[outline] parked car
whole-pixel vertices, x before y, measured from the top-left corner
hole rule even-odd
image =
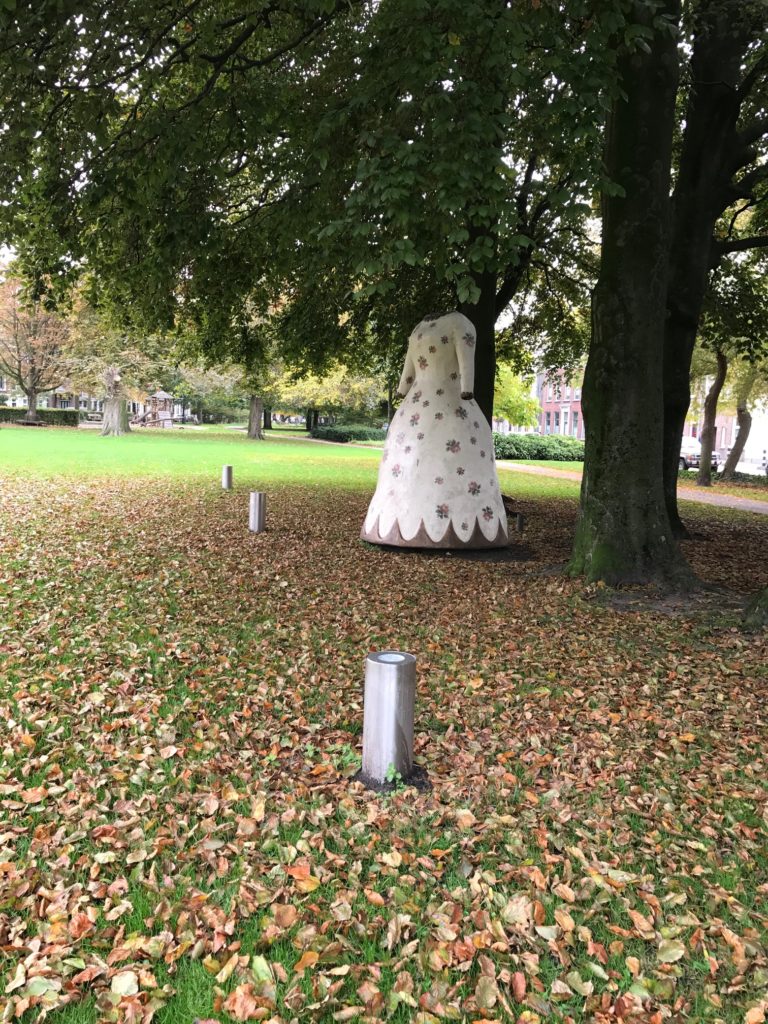
[[[699,468],[701,455],[701,444],[698,439],[691,437],[683,437],[681,447],[679,461],[679,470],[683,471],[695,468]],[[713,451],[711,457],[711,468],[715,473],[718,469],[718,460],[716,452]]]

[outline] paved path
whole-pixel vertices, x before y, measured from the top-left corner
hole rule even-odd
[[[678,487],[678,497],[682,500],[686,500],[704,504],[753,512],[764,515],[768,515],[768,500],[763,501],[726,494],[719,494],[708,491],[686,487]],[[509,470],[550,477],[580,481],[582,475],[579,471],[552,469],[548,467],[530,465],[502,460],[497,460],[497,466]]]
[[[686,487],[678,487],[678,495],[680,499],[705,504],[748,511],[768,516],[768,500],[764,501],[723,494],[718,494]],[[531,474],[576,481],[580,482],[582,475],[580,471],[553,469],[547,467],[503,460],[497,460],[496,465],[500,468]],[[321,444],[336,444],[348,448],[353,447],[376,451],[373,447],[349,443],[329,442],[324,440],[286,435],[284,439],[297,440],[309,440]]]

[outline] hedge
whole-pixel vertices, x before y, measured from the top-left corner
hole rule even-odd
[[[309,433],[314,438],[329,441],[339,442],[383,440],[386,433],[381,429],[360,425],[352,424],[348,425],[318,426]]]
[[[79,411],[74,409],[49,409],[43,408],[37,410],[37,417],[47,425],[77,427],[80,419]],[[0,407],[0,422],[9,422],[16,423],[24,419],[27,411],[25,408]]]
[[[561,435],[511,434],[505,435],[493,433],[495,458],[515,461],[526,460],[553,461],[584,461],[584,445],[583,441]]]

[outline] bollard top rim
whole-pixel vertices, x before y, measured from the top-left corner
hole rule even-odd
[[[366,661],[394,667],[399,667],[408,664],[415,664],[416,660],[415,656],[409,653],[395,650],[371,651],[367,656]]]

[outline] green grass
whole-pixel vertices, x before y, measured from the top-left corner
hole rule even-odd
[[[0,430],[0,466],[13,473],[47,478],[63,476],[83,479],[117,477],[207,478],[219,481],[222,464],[233,465],[235,484],[261,485],[267,483],[325,484],[350,489],[362,489],[375,484],[379,453],[340,447],[328,448],[314,443],[280,439],[254,443],[241,433],[230,431],[136,431],[121,438],[103,438],[96,431],[55,428],[35,430],[10,428]]]
[[[381,452],[375,449],[278,438],[259,442],[250,441],[244,434],[221,428],[216,431],[135,431],[121,438],[103,438],[96,431],[59,428],[32,430],[12,427],[0,429],[0,469],[18,475],[48,478],[65,477],[84,480],[96,478],[135,477],[206,479],[216,486],[224,463],[233,465],[235,486],[264,487],[277,484],[336,487],[348,490],[374,489]],[[499,469],[502,492],[525,499],[546,498],[578,498],[579,482],[524,474]]]

